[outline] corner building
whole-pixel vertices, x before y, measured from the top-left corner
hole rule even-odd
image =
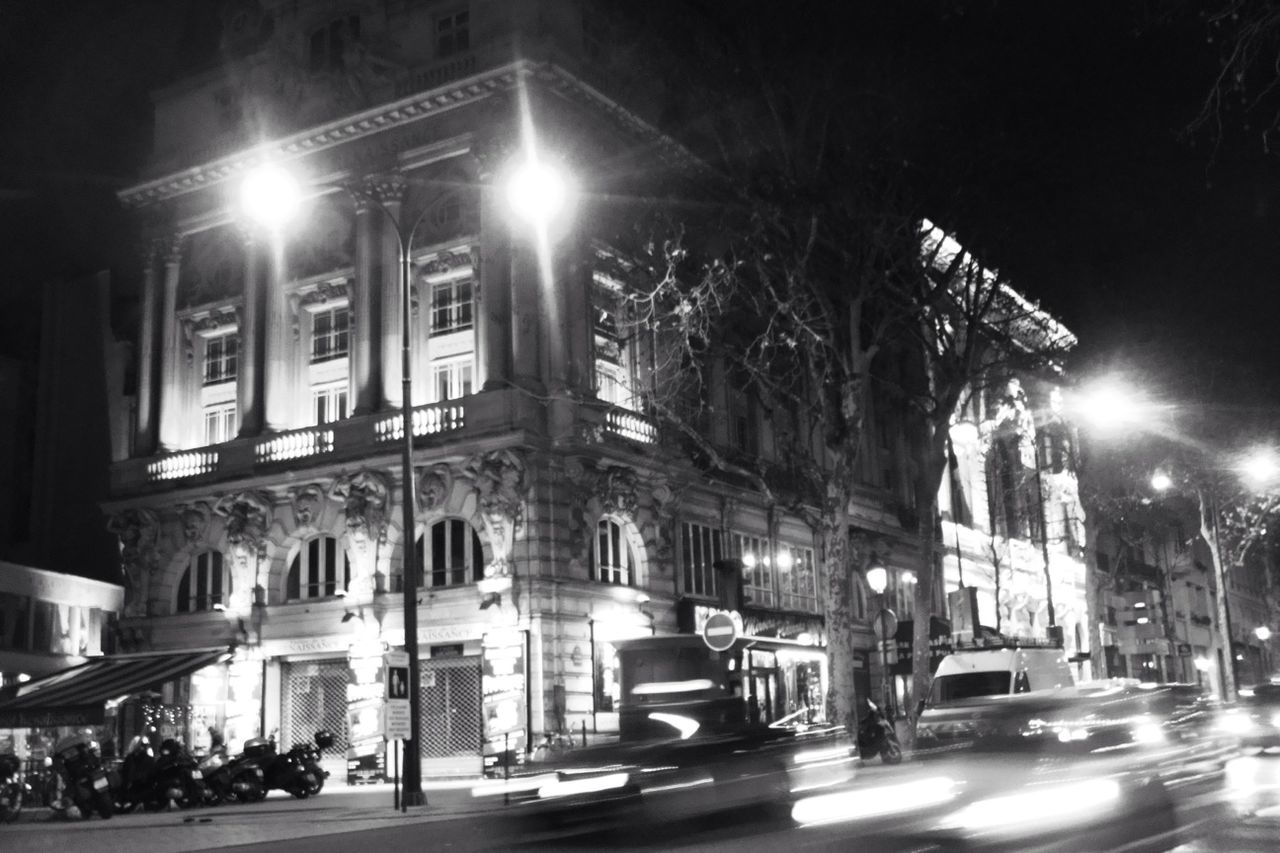
[[[417,604],[423,776],[474,774],[499,743],[518,749],[555,730],[590,739],[616,732],[617,669],[611,641],[695,626],[719,601],[713,559],[749,553],[756,558],[742,620],[746,631],[800,640],[791,651],[755,661],[757,699],[767,720],[822,700],[826,667],[813,530],[733,484],[714,482],[690,463],[643,413],[644,344],[620,339],[612,321],[618,286],[597,268],[636,176],[654,179],[696,167],[688,153],[602,90],[610,78],[591,4],[567,2],[355,3],[261,1],[226,4],[218,63],[155,94],[154,152],[145,178],[119,194],[144,235],[135,414],[127,457],[114,461],[108,513],[120,543],[127,592],[121,635],[131,652],[235,647],[232,659],[189,674],[163,694],[185,706],[192,744],[217,729],[236,750],[247,737],[276,735],[284,748],[325,727],[338,736],[329,769],[356,781],[385,772],[377,689],[380,654],[404,645],[404,549],[416,548],[423,565]],[[529,227],[511,216],[501,187],[504,171],[526,143],[530,123],[544,156],[569,172],[580,193],[571,214],[553,225],[545,260]],[[274,234],[256,227],[240,212],[240,186],[253,167],[270,161],[298,175],[307,196],[293,223]],[[403,483],[401,286],[398,230],[408,243],[414,474]],[[709,425],[726,446],[763,432],[741,420]],[[406,485],[414,496],[414,529],[402,525]]]

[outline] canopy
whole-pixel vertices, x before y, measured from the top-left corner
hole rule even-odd
[[[105,705],[109,700],[150,689],[209,665],[224,662],[232,657],[232,650],[225,648],[170,652],[104,656],[0,693],[0,728],[90,725],[101,723],[105,715]]]

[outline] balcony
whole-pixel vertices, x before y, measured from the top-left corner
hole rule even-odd
[[[287,432],[240,439],[214,446],[119,462],[112,466],[112,490],[116,493],[160,490],[172,485],[230,480],[255,474],[290,462],[320,464],[366,457],[374,453],[397,452],[396,441],[403,438],[401,415],[383,412]],[[446,404],[433,404],[416,407],[411,414],[415,444],[429,445],[431,437],[456,434],[464,429],[468,403],[453,401]]]

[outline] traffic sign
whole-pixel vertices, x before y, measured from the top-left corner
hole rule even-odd
[[[720,652],[726,651],[732,647],[737,637],[737,625],[729,613],[721,611],[709,615],[703,627],[702,633],[704,641],[708,647],[715,651]]]

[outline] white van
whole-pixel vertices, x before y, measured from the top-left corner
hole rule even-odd
[[[1019,645],[960,650],[948,655],[940,662],[925,704],[925,709],[985,697],[1009,695],[1073,686],[1074,680],[1064,649],[1049,647],[1023,647]]]

